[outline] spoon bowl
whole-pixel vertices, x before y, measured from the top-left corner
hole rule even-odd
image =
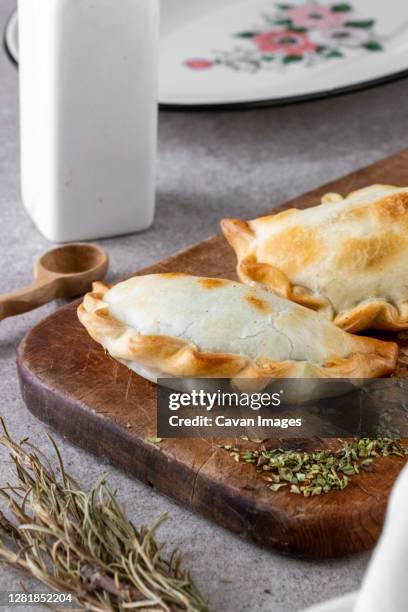
[[[34,263],[34,282],[29,286],[0,297],[0,319],[26,312],[57,298],[67,298],[81,295],[90,289],[94,281],[101,280],[105,277],[109,262],[107,253],[100,246],[84,243],[71,243],[46,252]]]
[[[68,244],[47,252],[40,257],[37,262],[37,267],[43,271],[64,275],[75,275],[89,273],[107,264],[107,255],[103,249],[95,245],[83,243]]]
[[[69,297],[82,294],[89,289],[94,281],[104,279],[108,268],[108,257],[105,251],[100,246],[84,243],[72,243],[49,251],[40,257],[35,264],[34,268],[35,278],[42,281],[56,281],[58,278],[58,283],[65,293],[63,297]]]

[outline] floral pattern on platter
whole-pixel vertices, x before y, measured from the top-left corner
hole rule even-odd
[[[311,66],[323,61],[342,58],[351,50],[365,50],[369,52],[383,51],[383,47],[374,30],[375,20],[357,17],[353,6],[347,2],[339,2],[331,4],[324,4],[309,1],[303,4],[275,3],[273,13],[262,15],[262,23],[251,29],[233,34],[234,38],[238,39],[242,42],[229,50],[215,52],[211,57],[188,58],[184,63],[187,68],[197,71],[205,71],[221,65],[233,70],[254,73],[264,69],[273,69],[295,63]]]

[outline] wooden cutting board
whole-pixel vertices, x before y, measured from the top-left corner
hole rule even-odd
[[[219,440],[187,439],[171,439],[155,444],[148,440],[156,436],[155,386],[139,377],[106,355],[101,347],[92,341],[77,319],[75,303],[62,308],[35,326],[23,340],[18,352],[18,369],[24,401],[31,412],[79,446],[105,459],[151,486],[176,499],[183,505],[228,528],[265,546],[289,553],[323,558],[370,549],[375,544],[383,523],[387,499],[392,486],[405,461],[396,457],[382,458],[375,463],[375,472],[358,475],[346,490],[310,498],[291,494],[284,490],[272,493],[251,465],[237,463],[218,447]],[[215,236],[138,273],[149,273],[177,271],[199,275],[234,278],[235,258],[222,236]],[[373,183],[408,185],[408,149],[395,155],[312,191],[281,206],[281,210],[290,207],[304,208],[316,204],[324,193],[333,191],[344,194]],[[407,374],[406,366],[401,360],[398,373],[403,377]],[[408,334],[401,334],[397,341],[408,346]]]

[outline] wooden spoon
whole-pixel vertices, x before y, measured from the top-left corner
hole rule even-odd
[[[66,298],[80,295],[89,290],[93,281],[104,279],[108,268],[108,254],[100,247],[95,245],[82,243],[71,243],[47,252],[34,263],[34,280],[31,285],[16,291],[0,296],[0,320],[32,310],[56,298]]]

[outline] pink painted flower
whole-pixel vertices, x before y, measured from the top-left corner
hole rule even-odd
[[[287,17],[292,20],[292,23],[297,27],[325,29],[331,27],[340,26],[346,21],[345,13],[332,11],[330,7],[316,4],[307,4],[289,9],[286,13]]]
[[[327,46],[331,48],[356,48],[368,43],[371,38],[371,33],[365,29],[348,27],[338,27],[336,28],[332,28],[322,31],[317,31],[310,32],[310,38],[317,46]]]
[[[214,66],[214,62],[211,60],[203,58],[193,58],[185,61],[185,65],[191,69],[196,70],[206,70],[211,68]]]
[[[308,52],[312,52],[316,50],[316,45],[311,42],[306,34],[301,32],[295,32],[284,30],[273,30],[256,35],[253,39],[259,50],[264,53],[283,53],[288,56],[301,55]]]

